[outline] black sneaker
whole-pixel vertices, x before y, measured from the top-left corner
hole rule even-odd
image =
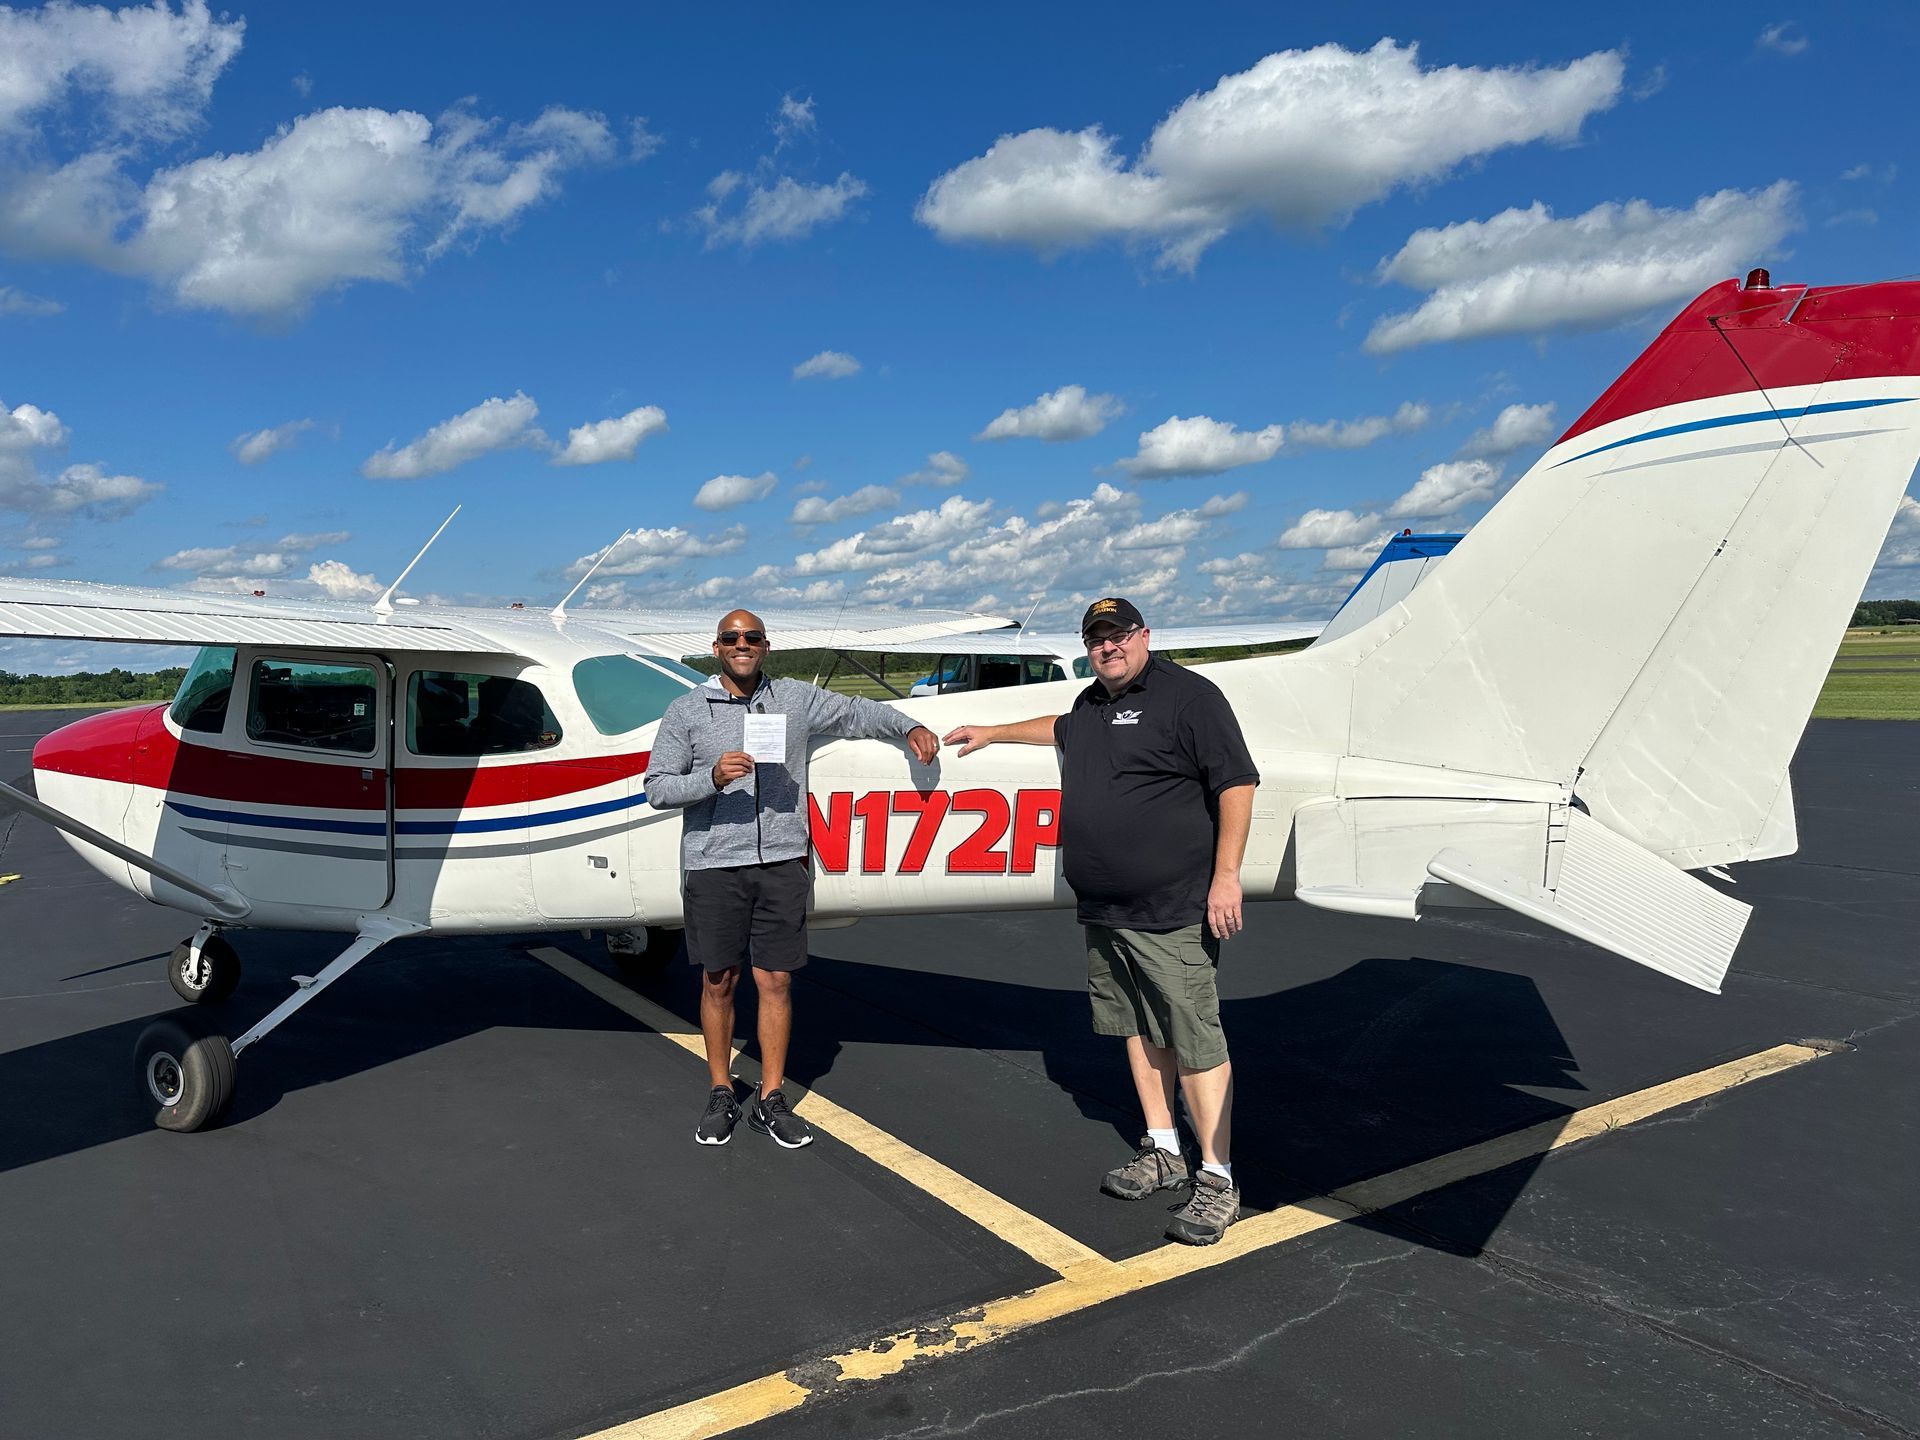
[[[793,1114],[782,1091],[776,1090],[770,1094],[756,1099],[748,1113],[748,1123],[753,1130],[769,1135],[781,1147],[791,1149],[800,1148],[812,1143],[814,1136],[806,1122]]]
[[[695,1131],[695,1139],[702,1145],[723,1145],[727,1143],[740,1117],[741,1111],[732,1086],[716,1086],[712,1090],[704,1113]]]

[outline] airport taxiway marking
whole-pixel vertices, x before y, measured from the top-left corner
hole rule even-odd
[[[1614,1131],[1820,1058],[1831,1051],[1813,1045],[1786,1044],[1595,1105],[1237,1223],[1215,1246],[1201,1248],[1172,1244],[1101,1267],[1086,1267],[1048,1284],[959,1312],[946,1320],[875,1339],[867,1345],[769,1375],[582,1437],[586,1440],[709,1440],[940,1358],[970,1351],[1037,1325],[1366,1216],[1424,1193]]]
[[[791,1079],[787,1083],[794,1112],[1057,1273],[1064,1275],[1115,1268],[1116,1262],[989,1191],[885,1131]],[[704,1041],[698,1031],[674,1013],[625,987],[613,978],[556,948],[540,947],[528,953],[701,1060],[705,1059]],[[742,1079],[758,1084],[759,1064],[735,1050],[733,1069]]]

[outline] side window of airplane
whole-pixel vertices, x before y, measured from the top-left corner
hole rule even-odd
[[[257,659],[251,668],[246,725],[247,737],[254,742],[354,754],[370,754],[375,750],[378,678],[372,669],[358,665],[300,660]]]
[[[1073,669],[1074,677],[1078,679],[1091,679],[1093,671],[1090,661],[1084,657],[1076,657],[1073,661]]]
[[[562,728],[536,685],[514,677],[416,670],[409,679],[406,727],[408,750],[420,756],[465,757],[529,752],[550,748],[562,740]]]
[[[660,718],[672,701],[706,679],[700,673],[668,661],[644,661],[628,654],[597,656],[576,663],[572,675],[577,696],[593,725],[604,735],[621,735]]]
[[[184,677],[169,713],[174,722],[184,730],[205,733],[220,733],[224,728],[235,673],[236,651],[233,647],[206,647],[201,649]]]

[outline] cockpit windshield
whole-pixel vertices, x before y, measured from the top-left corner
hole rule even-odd
[[[576,693],[591,722],[604,736],[623,734],[659,719],[674,699],[705,681],[705,676],[673,660],[620,654],[594,657],[576,663],[572,675]]]
[[[223,729],[234,680],[236,650],[231,647],[206,647],[201,649],[183,679],[169,713],[182,730],[217,733]]]

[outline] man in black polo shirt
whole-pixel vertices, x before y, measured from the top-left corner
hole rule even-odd
[[[1194,1124],[1202,1164],[1191,1176],[1191,1196],[1167,1228],[1168,1237],[1200,1245],[1218,1241],[1240,1212],[1230,1161],[1231,1067],[1220,1019],[1215,975],[1219,943],[1242,929],[1241,867],[1258,776],[1232,710],[1217,687],[1193,671],[1150,654],[1150,632],[1131,601],[1104,597],[1086,611],[1081,629],[1096,678],[1067,712],[1002,726],[960,726],[944,738],[963,755],[995,742],[1059,745],[1062,752],[1061,839],[1065,873],[1087,935],[1094,1030],[1123,1037],[1148,1131],[1134,1159],[1106,1174],[1101,1188],[1117,1198],[1134,1200],[1190,1182],[1173,1115],[1177,1081]]]

